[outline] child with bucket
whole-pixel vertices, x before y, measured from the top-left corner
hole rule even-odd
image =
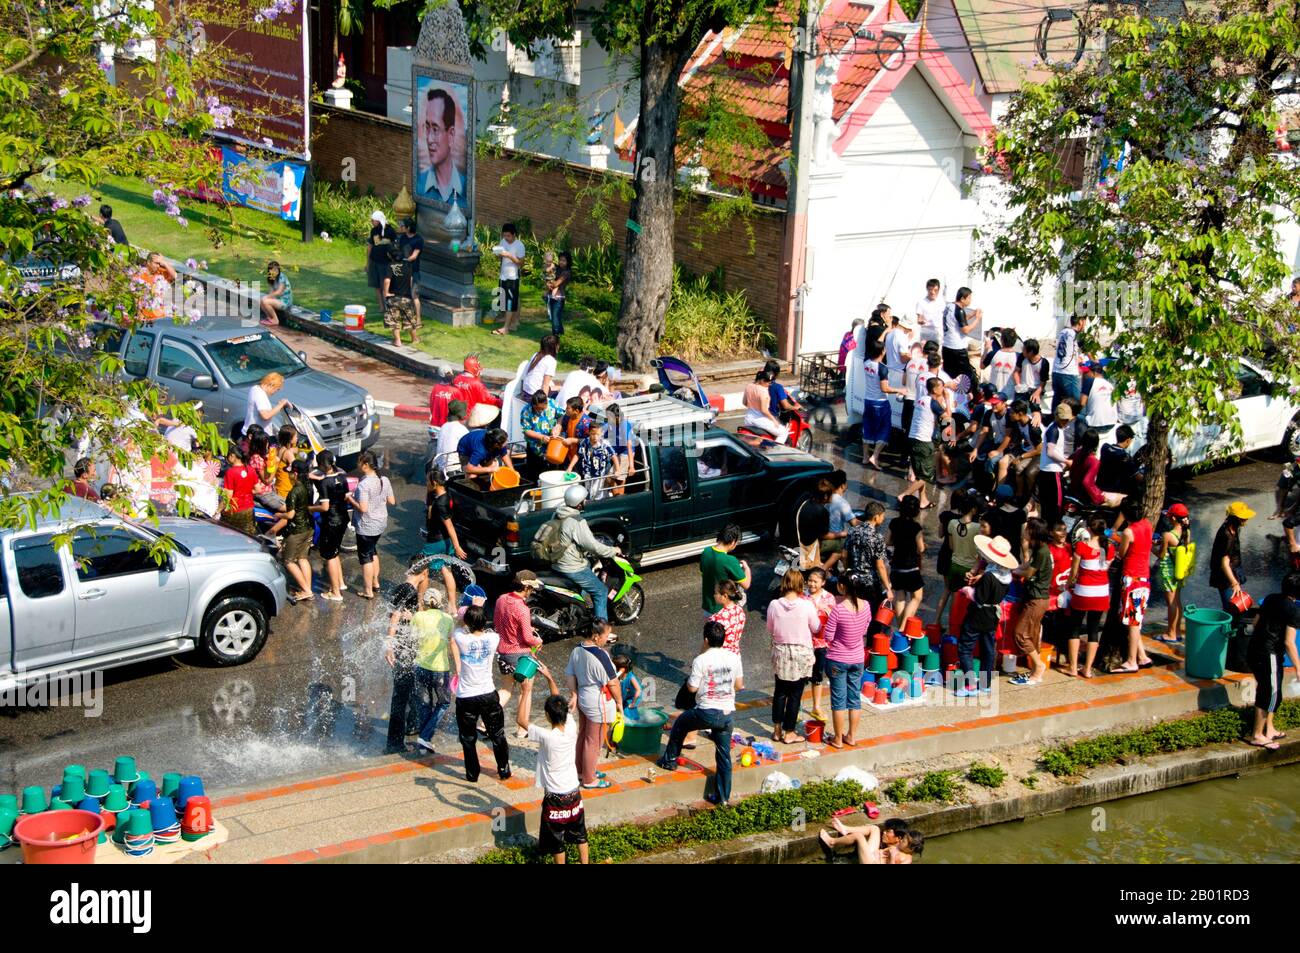
[[[955,689],[956,698],[991,692],[991,680],[996,662],[996,637],[1001,603],[1011,586],[1011,571],[1019,565],[1006,538],[975,534],[973,541],[981,561],[967,575],[970,604],[964,617],[958,641],[959,681]],[[974,653],[978,647],[980,658],[979,679],[974,678]]]
[[[538,834],[538,850],[551,854],[556,865],[566,863],[566,845],[577,846],[580,864],[590,863],[580,781],[576,763],[576,749],[578,738],[578,723],[571,715],[568,700],[562,695],[548,669],[539,665],[539,671],[547,679],[551,692],[543,707],[547,723],[546,727],[530,724],[527,737],[538,744],[536,771],[537,784],[544,790]]]

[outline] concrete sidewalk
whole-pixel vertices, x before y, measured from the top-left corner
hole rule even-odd
[[[435,740],[445,753],[433,757],[393,756],[379,760],[373,768],[268,789],[230,792],[213,800],[215,812],[230,830],[230,841],[215,851],[185,859],[185,863],[399,862],[432,855],[464,859],[516,834],[536,834],[541,792],[534,785],[535,745],[511,740],[513,778],[497,781],[491,751],[480,744],[481,778],[476,785],[464,780],[458,740],[444,729]],[[891,766],[959,752],[979,751],[1175,718],[1202,709],[1250,702],[1254,680],[1238,674],[1210,683],[1188,678],[1164,645],[1148,643],[1158,665],[1139,674],[1101,676],[1085,682],[1052,672],[1041,687],[1014,687],[1004,679],[984,708],[956,700],[884,711],[864,710],[858,745],[842,751],[801,743],[778,752],[781,771],[802,779],[829,778],[849,764],[875,771],[884,782]],[[704,739],[686,764],[666,775],[643,756],[614,757],[601,765],[614,785],[606,790],[584,792],[590,826],[642,818],[686,805],[703,806],[702,796],[714,763],[714,746]],[[737,733],[767,738],[769,697],[745,692],[735,720]],[[734,770],[734,798],[755,794],[775,764],[768,762]]]

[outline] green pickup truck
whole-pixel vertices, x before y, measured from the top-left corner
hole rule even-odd
[[[779,445],[757,451],[714,423],[714,413],[662,394],[619,400],[596,412],[607,421],[607,434],[633,434],[635,468],[621,495],[608,495],[605,486],[590,486],[586,516],[595,534],[618,546],[643,566],[695,557],[714,540],[720,528],[731,522],[741,527],[745,544],[776,530],[779,516],[832,469],[831,464],[793,448]],[[496,565],[497,570],[528,568],[533,562],[529,545],[537,530],[552,517],[563,487],[549,492],[530,481],[512,489],[488,490],[471,478],[458,478],[447,484],[453,499],[453,517],[461,543],[471,556]]]

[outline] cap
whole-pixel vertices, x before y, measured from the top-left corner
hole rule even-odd
[[[1172,518],[1181,519],[1188,518],[1190,514],[1186,506],[1181,503],[1176,503],[1167,509],[1167,515]]]
[[[1058,421],[1067,422],[1074,418],[1074,414],[1072,408],[1067,404],[1063,402],[1057,406],[1055,413],[1055,417]]]
[[[535,573],[530,570],[519,570],[514,576],[513,585],[516,590],[523,588],[536,588],[541,586],[541,582]]]
[[[1243,501],[1235,501],[1226,507],[1226,512],[1228,516],[1235,517],[1242,520],[1249,520],[1255,516],[1256,512],[1248,507]]]
[[[467,372],[474,374],[479,374],[483,368],[477,354],[472,354],[465,357],[463,364],[463,369]]]
[[[463,400],[457,399],[449,402],[447,408],[449,419],[458,419],[462,420],[468,415],[468,403]]]
[[[310,463],[304,458],[299,458],[294,460],[291,466],[294,473],[300,476],[309,473],[311,469]]]
[[[995,394],[987,398],[987,399],[990,404],[994,406],[1000,406],[1005,404],[1006,402],[1005,398],[999,394]]]
[[[996,499],[1001,500],[1011,500],[1015,498],[1015,488],[1008,484],[1002,484],[997,487],[995,495]]]

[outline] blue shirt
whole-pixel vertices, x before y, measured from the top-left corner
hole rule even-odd
[[[457,452],[466,457],[467,464],[478,466],[486,465],[490,461],[491,457],[486,447],[486,439],[487,431],[482,429],[474,429],[465,434],[457,444]],[[507,449],[503,447],[496,457],[503,460]]]
[[[772,381],[769,388],[770,402],[770,410],[773,416],[779,419],[783,409],[782,402],[789,398],[786,389],[776,381]]]

